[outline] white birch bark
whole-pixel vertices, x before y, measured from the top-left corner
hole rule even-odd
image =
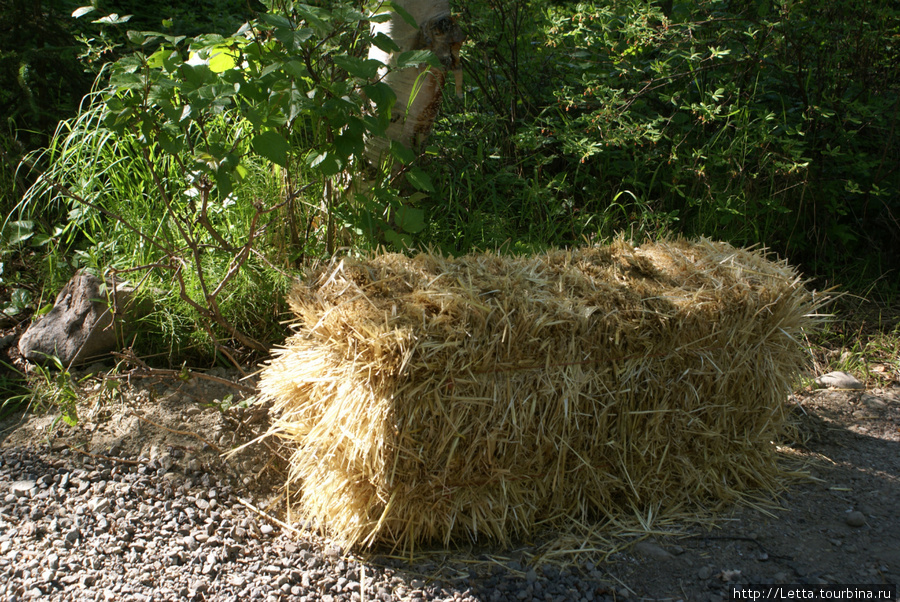
[[[393,70],[384,69],[380,74],[397,96],[386,138],[372,138],[367,143],[366,152],[370,162],[377,165],[385,158],[391,140],[399,142],[416,152],[420,151],[430,133],[442,100],[442,91],[447,71],[453,71],[456,78],[457,94],[461,94],[461,69],[459,61],[459,50],[466,36],[452,18],[448,0],[394,0],[412,16],[419,28],[414,28],[395,12],[390,12],[390,20],[372,25],[373,35],[380,32],[390,37],[401,49],[398,53],[387,53],[374,46],[370,49],[369,58],[376,59],[387,65],[396,65],[396,55],[410,50],[429,49],[437,56],[442,65],[441,69],[424,66]]]

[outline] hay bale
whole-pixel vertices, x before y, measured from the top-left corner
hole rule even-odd
[[[732,499],[751,488],[772,488],[778,476],[773,443],[785,426],[784,402],[807,356],[796,337],[812,321],[813,298],[792,268],[766,259],[763,252],[740,250],[723,243],[676,241],[633,247],[621,240],[608,247],[549,252],[535,257],[507,257],[489,254],[452,258],[388,254],[365,260],[342,258],[313,274],[288,299],[299,320],[294,334],[263,369],[260,388],[280,416],[274,432],[297,443],[289,474],[289,489],[300,492],[300,509],[347,545],[383,542],[410,550],[419,541],[487,537],[505,543],[542,525],[578,521],[635,510],[667,511],[682,505]]]

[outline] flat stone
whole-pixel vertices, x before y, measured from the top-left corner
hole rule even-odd
[[[887,407],[887,403],[879,398],[872,395],[863,395],[860,401],[863,405],[871,409],[882,409]]]
[[[110,502],[107,498],[99,497],[95,497],[88,501],[87,505],[90,511],[96,514],[104,512],[110,507]]]
[[[24,497],[30,497],[33,493],[36,487],[36,482],[32,480],[20,480],[12,483],[9,487],[10,492],[17,498]]]
[[[839,371],[835,371],[820,376],[814,380],[818,388],[827,388],[846,389],[859,390],[864,389],[864,384],[853,376],[845,372]]]

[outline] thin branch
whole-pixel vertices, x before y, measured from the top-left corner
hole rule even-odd
[[[256,388],[250,387],[236,383],[227,379],[203,373],[190,370],[180,370],[152,368],[131,352],[124,353],[114,353],[114,355],[129,363],[136,365],[141,372],[137,373],[133,372],[128,375],[128,377],[146,378],[155,377],[165,377],[181,379],[185,377],[205,380],[231,387],[245,393],[254,394],[258,392]]]

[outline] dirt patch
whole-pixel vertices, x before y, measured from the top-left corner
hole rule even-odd
[[[900,386],[856,392],[828,390],[806,391],[798,395],[795,412],[803,439],[783,452],[803,461],[811,479],[792,484],[780,497],[778,509],[737,507],[730,516],[723,516],[712,530],[692,529],[686,536],[658,539],[661,548],[673,554],[669,557],[650,557],[646,554],[617,555],[610,569],[637,596],[651,598],[681,597],[692,600],[727,598],[732,584],[895,584],[900,582],[900,391]]]
[[[67,426],[58,412],[17,414],[0,422],[0,448],[25,447],[42,442],[49,443],[53,450],[70,449],[80,454],[115,458],[156,460],[167,470],[195,471],[200,470],[228,474],[234,485],[259,493],[271,493],[282,480],[280,472],[280,455],[273,442],[250,444],[269,428],[268,408],[254,403],[254,378],[243,378],[239,373],[222,370],[199,372],[162,370],[137,370],[114,376],[108,375],[101,365],[72,375],[72,383],[82,400],[78,404],[77,425]]]

